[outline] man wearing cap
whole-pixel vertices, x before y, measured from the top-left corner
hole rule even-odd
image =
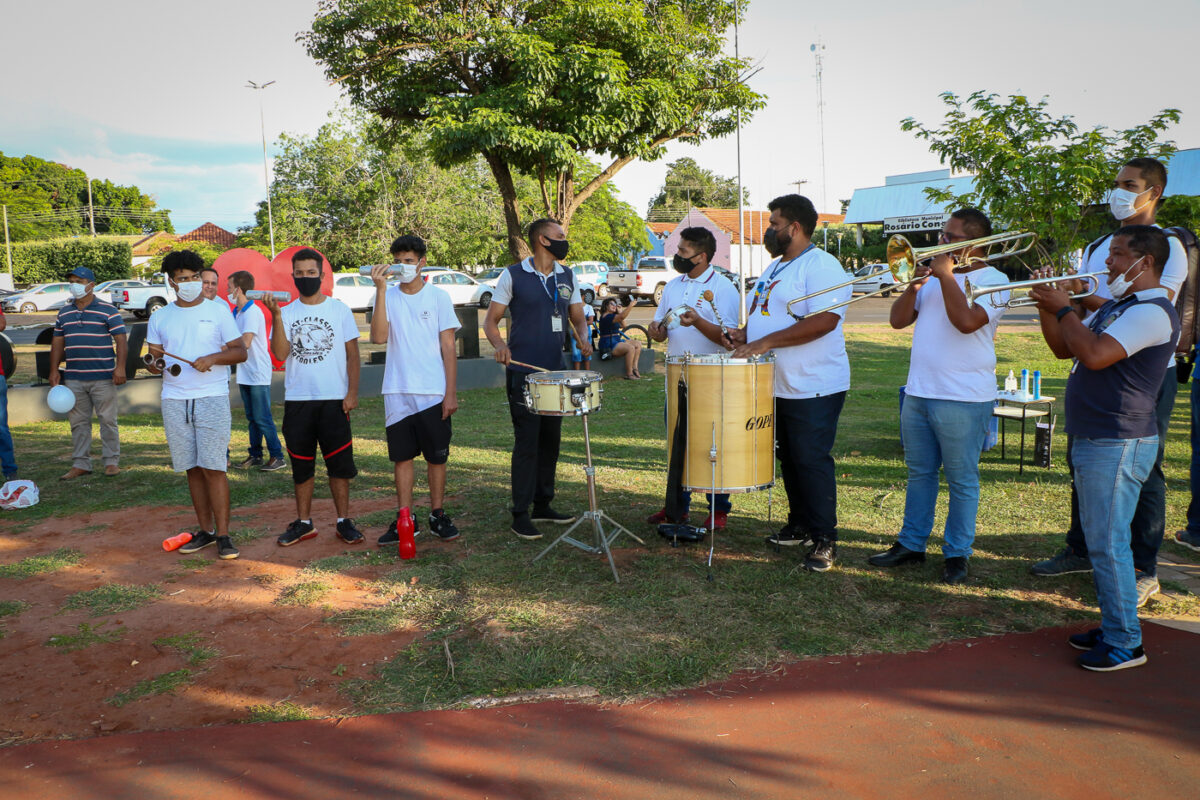
[[[125,328],[117,308],[94,296],[95,275],[90,268],[78,267],[67,276],[73,301],[61,309],[56,320],[50,358],[50,383],[52,387],[62,383],[75,394],[75,405],[68,414],[72,434],[73,450],[73,466],[59,478],[69,480],[91,473],[92,419],[93,408],[100,422],[104,474],[111,477],[118,474],[120,452],[117,416],[118,400],[117,387],[125,383],[127,345]],[[58,367],[66,359],[64,371]]]

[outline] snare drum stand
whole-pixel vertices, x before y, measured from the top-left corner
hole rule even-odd
[[[588,490],[589,510],[585,512],[562,534],[533,559],[534,563],[563,541],[590,554],[597,554],[602,552],[606,555],[616,581],[620,582],[609,545],[623,533],[644,546],[645,542],[597,507],[594,467],[592,461],[588,416],[590,409],[587,404],[586,392],[576,393],[572,392],[571,402],[581,408],[585,443],[586,463],[584,469]],[[590,545],[571,536],[572,532],[579,526],[589,522],[593,525],[596,541],[596,545]],[[604,532],[604,522],[612,523],[613,528],[610,534]]]

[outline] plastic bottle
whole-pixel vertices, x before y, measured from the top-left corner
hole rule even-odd
[[[1033,373],[1033,399],[1037,400],[1041,398],[1041,374],[1039,370],[1035,370]]]
[[[1011,368],[1010,370],[1004,384],[1004,391],[1009,394],[1017,392],[1017,381],[1014,372]]]
[[[414,526],[411,512],[408,506],[400,509],[397,521],[398,543],[398,553],[400,558],[405,560],[414,558],[416,554],[415,549]]]
[[[189,532],[184,532],[163,540],[162,545],[164,551],[171,552],[190,542],[194,535]]]
[[[1022,398],[1027,399],[1029,398],[1030,389],[1029,380],[1029,369],[1022,369],[1020,381],[1020,391]]]

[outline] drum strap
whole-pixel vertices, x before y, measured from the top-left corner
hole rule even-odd
[[[670,461],[668,467],[666,493],[664,507],[669,518],[673,520],[681,519],[683,512],[681,493],[682,474],[686,457],[688,392],[686,383],[681,375],[677,385],[677,415],[675,429],[667,433],[671,436],[672,445]]]

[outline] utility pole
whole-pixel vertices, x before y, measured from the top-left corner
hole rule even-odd
[[[11,253],[11,249],[9,237],[7,210],[6,203],[3,207],[3,222],[5,241],[6,258],[8,270],[11,277],[13,271]]]
[[[93,238],[96,236],[93,204],[90,178],[85,172],[85,178],[87,182],[88,198],[88,209],[90,233]]]
[[[822,177],[822,208],[826,207],[827,200],[826,195],[827,189],[825,165],[825,145],[823,111],[824,106],[823,99],[823,72],[822,53],[826,48],[819,40],[814,44],[810,45],[810,51],[814,54],[816,66],[817,107],[820,130],[821,161]]]
[[[741,163],[741,115],[739,106],[737,110],[736,117],[737,188],[738,195],[737,199],[738,219],[737,229],[738,235],[738,286],[740,298],[739,309],[739,325],[744,327],[746,323],[745,270],[745,256],[743,224],[744,212],[743,208],[744,198]],[[735,0],[734,7],[734,38],[735,60],[740,60],[739,41],[739,21],[738,6]]]
[[[262,136],[264,179],[268,208],[269,231],[271,255],[273,261],[276,255],[273,224],[273,216],[270,185],[268,174],[267,154],[265,134],[265,119],[263,109],[262,95],[259,96],[260,112],[260,124]],[[257,84],[252,81],[248,81],[247,87],[256,90],[262,90],[273,84],[274,80],[261,84]]]

